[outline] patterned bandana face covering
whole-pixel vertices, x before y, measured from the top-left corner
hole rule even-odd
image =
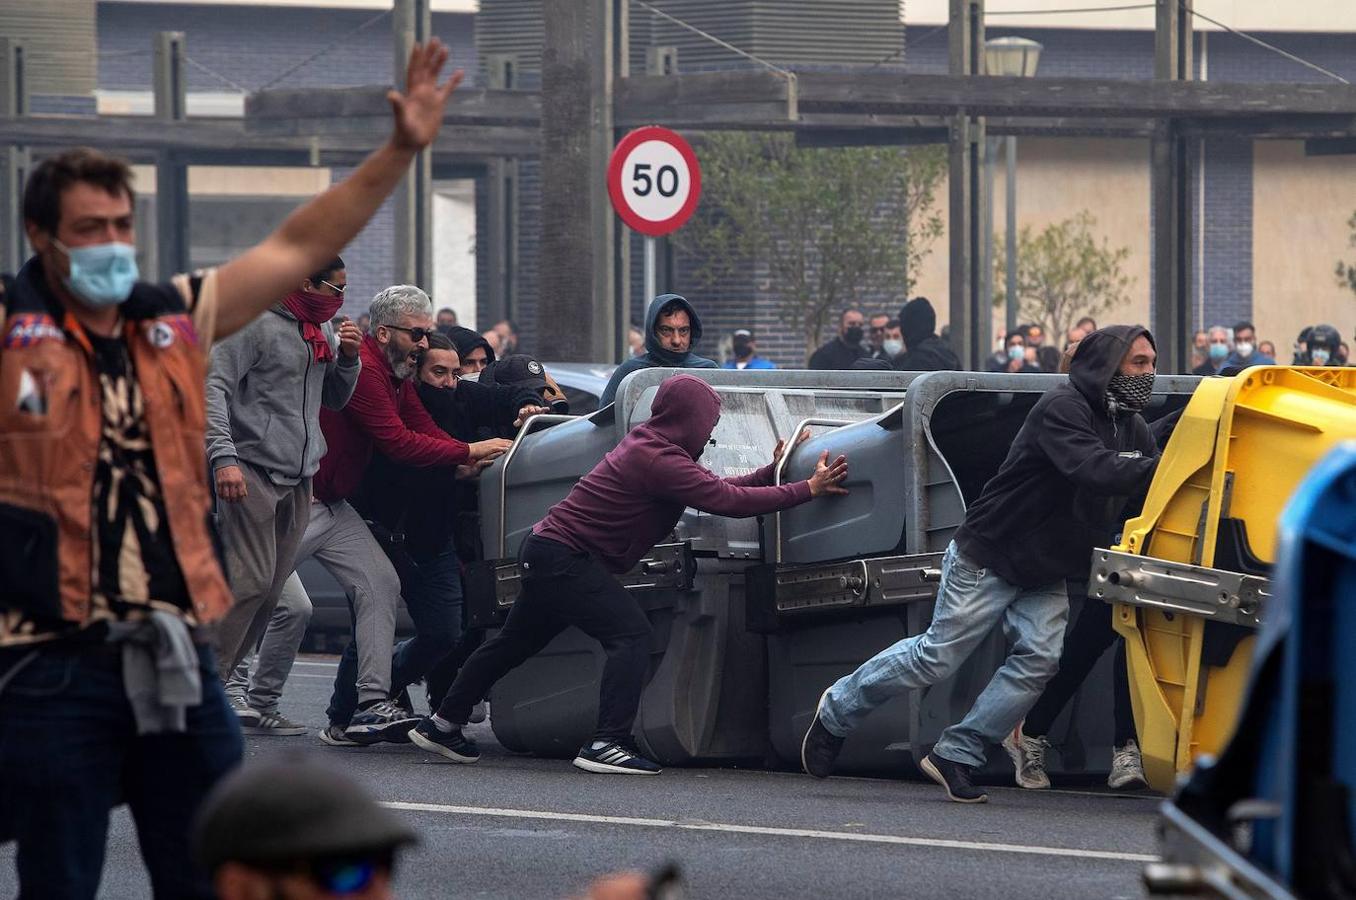
[[[1155,376],[1153,372],[1139,375],[1114,375],[1108,385],[1106,399],[1108,413],[1113,418],[1139,412],[1146,406],[1151,396]]]

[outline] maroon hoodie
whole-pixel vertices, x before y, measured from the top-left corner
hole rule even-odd
[[[595,556],[610,571],[619,575],[632,569],[647,552],[672,531],[686,507],[729,517],[748,517],[790,508],[812,499],[807,481],[773,487],[773,465],[741,477],[722,479],[697,463],[719,419],[721,404],[717,393],[702,380],[684,374],[665,380],[656,392],[651,419],[636,427],[534,527],[533,533]]]

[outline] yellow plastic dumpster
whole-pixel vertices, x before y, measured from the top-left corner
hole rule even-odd
[[[1229,739],[1241,707],[1257,624],[1265,613],[1271,563],[1275,560],[1276,528],[1283,505],[1313,464],[1339,441],[1356,437],[1356,369],[1255,367],[1233,378],[1206,378],[1195,392],[1166,447],[1140,516],[1126,523],[1121,545],[1095,552],[1091,589],[1095,596],[1115,604],[1113,622],[1125,640],[1132,702],[1147,778],[1153,788],[1167,792],[1201,754],[1216,754]]]

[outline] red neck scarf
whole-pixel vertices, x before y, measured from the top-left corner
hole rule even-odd
[[[297,318],[302,326],[302,338],[312,346],[316,362],[324,362],[334,358],[334,354],[330,344],[320,326],[331,319],[342,306],[344,297],[297,290],[291,293],[282,300],[283,306]]]

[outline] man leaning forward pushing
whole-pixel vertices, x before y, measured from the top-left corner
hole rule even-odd
[[[997,744],[1017,726],[1057,670],[1069,610],[1065,579],[1085,575],[1092,550],[1121,527],[1126,500],[1147,487],[1157,466],[1156,444],[1140,412],[1151,398],[1156,354],[1150,332],[1137,326],[1112,326],[1091,334],[1078,345],[1068,380],[1043,396],[1031,410],[1001,468],[986,485],[944,554],[937,602],[928,631],[890,646],[824,691],[801,748],[804,771],[819,778],[828,776],[847,736],[875,709],[903,691],[934,685],[952,675],[1000,620],[1011,645],[1008,656],[960,722],[946,729],[919,767],[956,802],[984,802],[988,796],[972,783],[973,772],[985,762],[985,744]]]

